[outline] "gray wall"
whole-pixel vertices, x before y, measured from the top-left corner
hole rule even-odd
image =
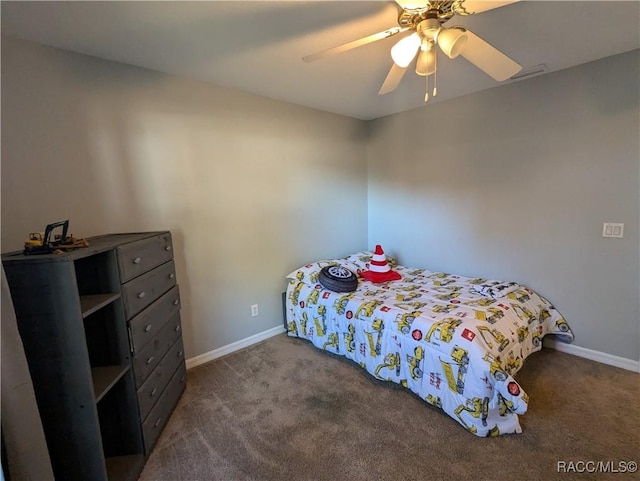
[[[317,258],[344,255],[366,248],[366,139],[364,122],[155,72],[2,37],[2,251],[21,249],[27,232],[43,230],[47,223],[70,218],[70,231],[78,237],[125,231],[171,230],[174,238],[178,280],[181,288],[186,356],[191,358],[282,324],[280,293],[286,288],[285,274]],[[259,304],[259,317],[251,318],[250,305]]]
[[[635,360],[640,357],[639,270],[639,158],[638,51],[367,123],[159,73],[40,46],[9,38],[2,38],[2,251],[20,249],[27,231],[42,230],[47,223],[69,218],[74,235],[87,236],[109,232],[169,229],[174,233],[178,274],[182,292],[186,355],[191,358],[281,324],[280,296],[287,272],[308,261],[357,251],[379,243],[406,264],[465,274],[516,280],[540,291],[560,308],[576,332],[576,345]],[[602,222],[625,222],[625,239],[602,239]],[[250,318],[250,304],[260,304],[260,317]]]
[[[536,289],[558,307],[575,331],[576,345],[633,360],[640,358],[639,263],[640,147],[638,50],[625,54],[374,121],[369,123],[369,244],[382,243],[389,253],[397,254],[402,263],[462,274],[514,280]],[[602,238],[602,222],[624,222],[624,239]]]

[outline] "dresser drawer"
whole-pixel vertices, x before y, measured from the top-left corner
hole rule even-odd
[[[140,417],[144,420],[152,408],[159,399],[168,383],[178,367],[184,365],[184,361],[182,357],[170,355],[163,358],[148,378],[137,391],[140,413]]]
[[[128,243],[117,247],[118,260],[121,282],[125,282],[134,278],[172,259],[173,257],[173,249],[171,235],[169,232],[163,234],[134,242]]]
[[[159,400],[152,409],[143,424],[143,434],[146,454],[149,454],[156,442],[186,386],[186,366],[183,364],[174,374],[171,378],[166,388],[160,396]]]
[[[180,303],[179,290],[178,286],[174,286],[165,294],[133,318],[129,323],[133,352],[137,353],[160,332],[167,322],[180,308]]]
[[[175,272],[175,266],[173,261],[170,261],[136,278],[122,286],[122,295],[126,318],[129,319],[151,304],[163,294],[176,285]]]
[[[176,342],[181,333],[174,327],[181,324],[179,314],[176,314],[167,324],[159,334],[139,353],[133,359],[134,370],[136,385],[141,386],[158,364],[166,355],[180,359],[184,358],[184,353],[181,338]]]

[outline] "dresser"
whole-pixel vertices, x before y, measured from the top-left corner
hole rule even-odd
[[[89,247],[58,254],[27,255],[17,252],[3,254],[2,259],[33,384],[55,479],[120,480],[136,480],[186,386],[186,372],[181,328],[179,287],[176,278],[171,233],[163,232],[112,234],[89,238]]]
[[[165,232],[121,245],[116,248],[124,310],[127,321],[133,370],[146,454],[150,453],[185,387],[186,383],[186,371],[181,329],[179,289],[176,280],[171,233]]]

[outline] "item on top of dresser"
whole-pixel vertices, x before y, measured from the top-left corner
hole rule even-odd
[[[75,238],[73,235],[67,236],[69,224],[69,220],[57,222],[47,225],[44,232],[33,232],[29,233],[29,238],[25,241],[23,254],[28,255],[57,253],[61,253],[62,251],[76,249],[82,247],[88,247],[88,240]],[[55,230],[59,228],[62,229],[61,233],[54,234]]]

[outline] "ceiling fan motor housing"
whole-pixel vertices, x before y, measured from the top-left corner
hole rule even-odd
[[[437,18],[428,18],[423,20],[417,25],[416,29],[419,35],[424,38],[428,39],[430,41],[434,41],[437,33],[441,29],[441,24]]]
[[[461,7],[465,0],[458,0],[454,1],[433,1],[425,2],[423,7],[405,8],[399,13],[398,22],[401,27],[413,28],[417,28],[418,24],[427,19],[435,19],[441,24],[452,18],[456,13],[467,14]],[[458,9],[462,10],[459,13]]]

